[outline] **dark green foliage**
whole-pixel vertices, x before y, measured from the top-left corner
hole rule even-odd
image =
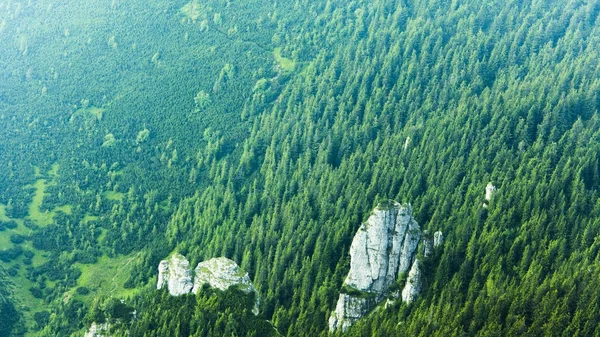
[[[50,317],[50,313],[47,311],[43,311],[39,312],[36,312],[34,315],[34,319],[38,328],[42,328],[47,325]]]
[[[22,335],[23,329],[22,314],[18,312],[14,302],[10,295],[9,286],[13,286],[7,278],[3,268],[0,266],[0,336],[5,336],[9,337]]]
[[[251,311],[254,304],[254,294],[247,294],[234,288],[224,291],[204,287],[197,296],[189,295],[174,297],[170,295],[166,291],[150,292],[138,300],[137,307],[141,308],[137,319],[133,321],[129,329],[131,336],[203,336],[278,336],[276,331],[263,317],[253,315]]]
[[[23,253],[23,249],[19,246],[14,246],[14,247],[4,250],[0,251],[0,259],[4,262],[9,262],[17,258]]]
[[[25,238],[23,235],[14,234],[10,236],[10,241],[15,244],[20,244],[24,242]]]
[[[17,223],[16,222],[11,220],[12,221],[0,221],[0,230],[11,229],[13,229],[17,227]]]
[[[86,287],[77,287],[76,290],[77,293],[81,295],[86,295],[90,293],[90,290]]]
[[[13,303],[7,300],[3,297],[0,297],[0,335],[5,336],[10,336],[12,331],[19,319],[19,315],[15,308]]]
[[[445,242],[423,265],[423,292],[415,303],[373,312],[345,334],[349,336],[600,335],[599,271],[600,197],[600,56],[599,5],[571,0],[494,2],[478,0],[442,1],[370,1],[206,2],[195,23],[179,11],[188,1],[150,1],[94,7],[89,0],[53,3],[52,14],[34,1],[24,5],[22,18],[7,8],[0,17],[7,22],[0,40],[0,115],[4,127],[0,137],[0,201],[9,217],[24,219],[34,247],[50,254],[45,265],[27,267],[27,276],[35,282],[31,293],[46,300],[57,315],[46,328],[60,337],[82,329],[86,306],[81,302],[63,303],[63,292],[77,286],[78,263],[94,263],[98,257],[141,252],[124,287],[137,288],[155,281],[157,263],[175,249],[192,258],[192,264],[214,256],[229,256],[248,271],[262,297],[261,312],[285,336],[326,336],[328,318],[349,267],[348,249],[355,232],[378,202],[391,199],[411,203],[421,228],[445,232]],[[172,298],[164,292],[146,292],[131,303],[142,315],[131,326],[131,335],[222,335],[259,333],[238,295],[210,293]],[[73,206],[71,215],[57,211],[52,224],[39,228],[27,218],[36,178],[49,181],[40,211],[45,212],[67,204]],[[1,261],[20,264],[20,245],[0,250]],[[294,71],[282,69],[272,57],[275,46],[283,57],[296,61]],[[84,323],[103,320],[105,313],[92,305]],[[499,188],[490,202],[483,201],[484,189],[490,180]],[[84,107],[104,108],[101,120],[78,110]],[[2,222],[3,235],[11,236],[17,222]],[[60,164],[56,179],[47,173],[55,163]],[[39,28],[39,16],[44,14],[46,30]],[[45,288],[43,276],[57,285]]]

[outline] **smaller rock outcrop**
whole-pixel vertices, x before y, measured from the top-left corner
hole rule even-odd
[[[496,188],[491,182],[489,183],[488,183],[486,187],[485,200],[489,202],[491,199],[493,195],[496,190]]]
[[[166,286],[172,296],[177,296],[189,293],[192,289],[193,285],[189,261],[181,254],[175,253],[167,260],[161,261],[158,268],[159,274],[158,276],[157,289],[161,289]]]
[[[344,331],[366,314],[376,303],[374,298],[370,297],[355,296],[350,294],[341,293],[338,300],[335,310],[331,314],[329,321],[329,330],[332,331],[339,330]]]
[[[233,261],[224,257],[215,258],[199,263],[195,270],[194,285],[192,291],[195,295],[204,284],[208,284],[212,287],[217,288],[224,291],[230,287],[234,286],[246,293],[255,292],[255,304],[252,312],[257,315],[259,311],[259,297],[249,277],[248,273],[244,271]]]
[[[425,230],[423,232],[422,244],[422,248],[423,256],[427,258],[428,257],[430,256],[433,250],[433,240],[429,237],[428,232],[429,231]]]
[[[421,290],[421,273],[418,260],[415,260],[411,268],[406,281],[404,288],[402,292],[402,301],[406,303],[410,303],[414,301],[417,297]]]
[[[442,245],[443,243],[444,237],[442,232],[441,231],[437,231],[434,233],[433,246],[435,248]]]
[[[108,333],[110,329],[110,324],[108,323],[99,323],[93,322],[88,330],[85,334],[84,337],[110,337]]]

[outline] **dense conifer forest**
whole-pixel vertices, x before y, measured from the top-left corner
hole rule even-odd
[[[111,321],[114,336],[329,336],[327,322],[349,268],[349,247],[355,232],[380,200],[410,202],[421,229],[444,231],[445,243],[423,267],[423,290],[416,302],[376,309],[339,336],[600,336],[600,2],[577,0],[382,0],[248,1],[0,0],[0,336],[83,336],[92,322]],[[247,271],[261,296],[260,315],[250,314],[252,296],[233,289],[173,297],[156,288],[158,262],[175,251],[185,254],[193,265],[212,257],[227,256]],[[486,185],[491,182],[498,188],[491,200],[484,200]]]

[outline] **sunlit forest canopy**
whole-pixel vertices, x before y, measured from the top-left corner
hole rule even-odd
[[[238,335],[327,336],[329,318],[350,267],[349,248],[356,231],[381,201],[411,202],[414,216],[423,231],[444,231],[445,245],[423,264],[423,290],[416,302],[383,306],[358,320],[343,336],[600,335],[599,277],[600,185],[600,2],[572,0],[526,1],[321,0],[311,1],[131,0],[0,0],[0,336],[83,336],[92,323],[110,322],[113,336],[207,336]],[[156,288],[158,263],[176,251],[186,255],[193,266],[209,258],[225,256],[247,271],[261,297],[260,315],[249,314],[248,296],[232,289],[174,298]],[[488,182],[497,188],[491,200],[484,199]]]

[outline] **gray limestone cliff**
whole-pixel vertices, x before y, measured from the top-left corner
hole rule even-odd
[[[177,296],[188,293],[192,290],[193,284],[189,261],[181,254],[175,253],[167,260],[161,261],[158,268],[159,274],[158,276],[157,289],[161,289],[166,286],[168,288],[170,295]]]
[[[350,249],[350,271],[345,281],[335,309],[329,319],[329,331],[339,330],[345,330],[380,302],[388,295],[390,287],[397,281],[399,274],[408,272],[411,268],[412,277],[415,287],[403,290],[412,301],[420,289],[420,273],[416,259],[416,253],[421,237],[420,227],[412,216],[412,209],[410,204],[401,204],[390,201],[377,206],[367,221],[361,225],[352,242]],[[407,278],[411,279],[411,272]]]
[[[158,274],[157,290],[167,286],[170,294],[174,296],[191,293],[195,294],[206,284],[224,291],[233,285],[245,293],[255,292],[255,303],[252,311],[256,316],[259,311],[259,296],[254,287],[247,272],[243,271],[234,261],[223,257],[215,258],[199,263],[195,269],[193,275],[188,261],[183,255],[176,253],[171,256],[168,260],[161,261],[158,267],[159,275]]]

